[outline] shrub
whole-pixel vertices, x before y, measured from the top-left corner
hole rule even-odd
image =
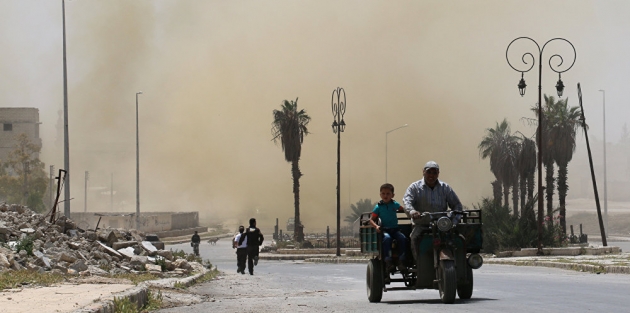
[[[529,201],[523,209],[523,212],[531,212],[521,217],[512,215],[510,208],[488,198],[484,198],[481,203],[473,207],[481,210],[483,218],[483,228],[484,252],[493,253],[509,250],[517,250],[521,248],[532,248],[537,247],[538,239],[537,225],[535,215],[531,214],[536,202],[535,198]],[[542,245],[546,247],[553,247],[566,246],[567,242],[567,236],[563,234],[559,222],[559,216],[553,219],[556,220],[553,227],[543,227],[543,236]]]
[[[33,239],[31,236],[27,236],[22,239],[18,240],[16,244],[16,252],[18,253],[22,250],[26,251],[28,255],[33,255]]]
[[[155,259],[155,265],[159,265],[161,267],[161,271],[164,272],[166,272],[166,259],[164,257],[158,256]]]

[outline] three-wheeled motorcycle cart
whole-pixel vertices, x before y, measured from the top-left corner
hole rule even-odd
[[[382,250],[383,234],[378,232],[368,223],[372,213],[365,213],[361,215],[360,232],[361,252],[374,255],[368,264],[366,278],[367,294],[370,302],[381,302],[383,292],[399,290],[438,289],[442,303],[454,303],[456,293],[460,299],[470,299],[473,292],[473,269],[477,269],[482,266],[483,260],[479,253],[482,248],[482,223],[480,210],[466,210],[462,212],[455,211],[428,213],[423,213],[422,221],[427,223],[422,225],[420,235],[416,241],[416,246],[412,248],[411,232],[413,226],[409,217],[399,217],[399,229],[408,238],[404,262],[407,269],[402,272],[394,267],[387,268]],[[397,259],[396,250],[394,241],[391,254],[395,264]]]

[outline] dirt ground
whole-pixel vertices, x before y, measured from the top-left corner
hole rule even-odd
[[[575,234],[579,234],[579,225],[582,224],[583,232],[591,236],[599,235],[599,221],[597,212],[595,199],[569,199],[566,204],[567,210],[567,232],[569,232],[569,225],[573,225]],[[616,236],[623,236],[630,237],[630,202],[624,202],[608,201],[608,219],[609,235]],[[604,219],[604,202],[600,198],[600,208]]]

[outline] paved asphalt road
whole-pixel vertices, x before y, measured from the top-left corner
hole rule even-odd
[[[422,312],[533,312],[629,312],[628,297],[630,293],[630,276],[621,274],[593,274],[538,267],[523,267],[485,264],[481,269],[475,271],[475,285],[472,300],[456,300],[455,304],[445,305],[440,302],[437,290],[398,291],[384,293],[382,303],[368,303],[365,288],[365,278],[366,264],[318,264],[285,261],[279,262],[261,261],[256,268],[254,276],[236,274],[234,253],[228,241],[221,239],[216,246],[202,243],[201,250],[202,257],[209,260],[225,273],[219,279],[191,287],[188,291],[207,297],[207,302],[185,307],[165,309],[158,312],[376,312],[407,312],[411,310]],[[191,250],[191,246],[182,244],[167,247],[175,249]]]

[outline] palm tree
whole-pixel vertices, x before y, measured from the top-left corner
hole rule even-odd
[[[549,119],[549,139],[554,148],[554,160],[558,167],[558,193],[560,208],[560,224],[565,234],[566,232],[566,223],[565,219],[566,211],[566,199],[568,188],[567,182],[568,164],[570,162],[575,151],[576,144],[575,140],[577,128],[581,126],[581,112],[578,106],[568,107],[568,99],[555,102],[553,114]]]
[[[347,214],[346,218],[343,220],[347,222],[352,226],[356,221],[356,220],[360,218],[361,214],[372,211],[376,204],[372,203],[373,202],[369,199],[361,199],[355,204],[351,204],[350,208],[352,212],[348,215]]]
[[[542,107],[543,115],[542,124],[542,130],[544,141],[542,145],[542,162],[545,167],[545,189],[547,205],[548,226],[553,226],[553,196],[555,189],[554,166],[555,147],[551,138],[550,129],[551,122],[554,114],[556,102],[553,96],[544,95],[545,104]],[[539,113],[537,106],[531,108],[533,110],[538,118]],[[538,133],[538,129],[536,132],[536,142],[539,142]]]
[[[536,216],[533,211],[533,207],[529,206],[532,212],[529,212],[526,205],[534,196],[534,174],[536,171],[536,143],[521,133],[521,149],[519,154],[516,159],[516,169],[518,172],[520,179],[521,205],[522,216],[532,220],[535,222]]]
[[[492,182],[491,185],[493,189],[493,197],[494,201],[499,203],[500,204],[502,196],[502,185],[500,181],[496,180]]]
[[[535,215],[532,207],[530,205],[531,212],[528,211],[526,204],[533,198],[534,184],[534,179],[536,167],[536,146],[534,141],[521,134],[520,142],[521,144],[521,149],[516,161],[516,166],[520,179],[520,196],[522,212],[522,216],[531,219],[535,221]]]
[[[301,146],[306,135],[309,134],[307,126],[311,119],[303,109],[298,111],[297,100],[297,97],[295,101],[284,100],[280,110],[273,110],[272,132],[273,140],[276,144],[279,140],[284,154],[285,160],[291,164],[291,170],[293,181],[294,204],[295,210],[295,224],[294,239],[298,242],[302,242],[304,238],[303,229],[303,225],[300,220],[299,201],[299,180],[302,175],[299,166],[299,162],[301,155]]]
[[[503,194],[504,206],[508,207],[509,197],[509,190],[510,186],[514,186],[514,182],[518,176],[515,167],[516,154],[515,153],[518,143],[518,137],[511,134],[510,128],[506,118],[499,125],[498,121],[495,128],[490,128],[486,129],[486,135],[478,146],[482,159],[490,158],[490,168],[495,177],[503,186]],[[515,214],[518,214],[518,209],[516,206],[514,209]]]

